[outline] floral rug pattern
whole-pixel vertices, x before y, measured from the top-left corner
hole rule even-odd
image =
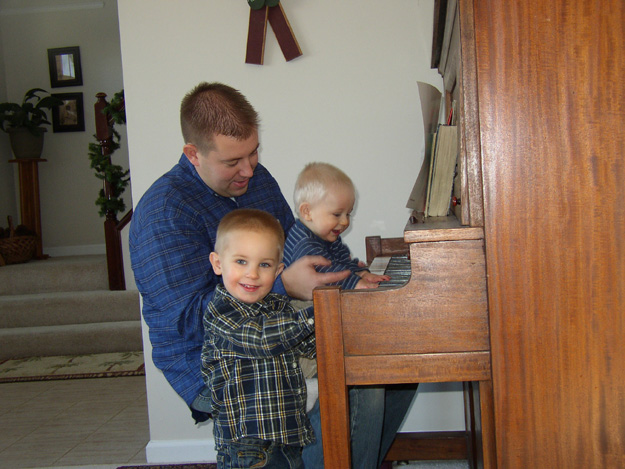
[[[215,469],[217,468],[216,464],[212,463],[202,463],[198,464],[177,464],[167,465],[129,466],[121,466],[116,469],[181,469]]]
[[[118,353],[110,353],[68,356],[36,357],[17,359],[11,359],[0,361],[0,383],[27,381],[111,377],[145,375],[143,352],[120,352]]]

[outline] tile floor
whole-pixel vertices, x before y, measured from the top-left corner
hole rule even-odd
[[[146,464],[145,447],[149,440],[145,385],[144,376],[133,377],[47,381],[0,384],[0,468],[86,467],[114,468],[126,464]]]
[[[145,447],[149,440],[147,408],[144,376],[133,377],[66,380],[0,384],[0,468],[14,469],[23,468],[68,468],[114,469],[122,465],[146,465]],[[414,462],[399,469],[468,469],[467,461]]]

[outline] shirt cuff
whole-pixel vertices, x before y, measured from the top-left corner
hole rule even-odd
[[[191,412],[196,424],[200,423],[212,418],[210,411],[212,410],[210,396],[211,392],[208,386],[204,386],[200,393],[194,400],[191,404],[190,407]]]
[[[307,328],[310,332],[314,332],[315,328],[314,312],[314,308],[312,305],[298,311],[303,320]]]
[[[362,278],[354,273],[351,273],[348,277],[341,282],[340,282],[344,290],[345,289],[355,289],[357,284],[361,279]]]

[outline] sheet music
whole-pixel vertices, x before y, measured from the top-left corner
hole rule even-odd
[[[375,257],[369,266],[369,271],[374,274],[379,275],[383,275],[392,256],[378,256],[380,257]]]

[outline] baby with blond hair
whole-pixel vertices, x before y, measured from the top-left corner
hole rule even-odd
[[[305,255],[319,255],[331,260],[332,265],[317,267],[318,272],[337,272],[345,270],[351,271],[349,277],[333,285],[340,285],[345,289],[378,288],[379,282],[389,280],[390,276],[373,274],[367,270],[365,264],[352,257],[348,246],[343,243],[340,235],[349,227],[356,196],[353,182],[342,170],[328,163],[315,162],[307,165],[298,176],[294,192],[294,203],[299,218],[289,232],[285,245],[284,262],[287,266]]]

